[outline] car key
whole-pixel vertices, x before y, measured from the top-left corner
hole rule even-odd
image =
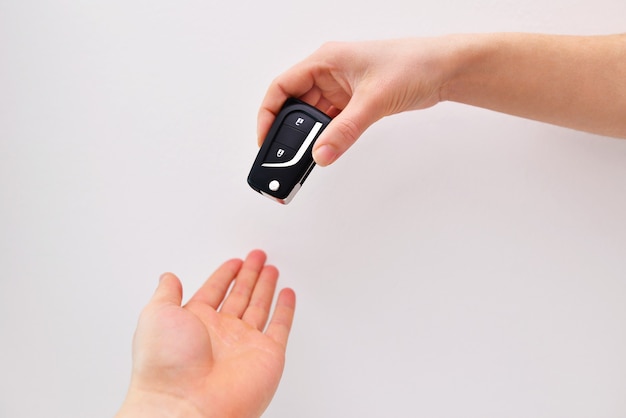
[[[300,188],[315,165],[312,155],[313,144],[331,120],[331,118],[316,108],[294,98],[289,98],[285,103],[273,123],[259,151],[248,176],[247,182],[254,190],[283,204],[288,204]]]

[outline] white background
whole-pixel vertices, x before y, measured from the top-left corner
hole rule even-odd
[[[359,417],[626,417],[626,141],[598,137],[456,104],[394,116],[375,124],[346,156],[331,168],[316,168],[292,203],[284,208],[249,189],[245,179],[256,152],[256,112],[271,79],[329,40],[359,40],[465,32],[520,31],[583,34],[624,32],[626,2],[619,0],[342,1],[175,1],[153,0],[66,1],[1,0],[0,5],[0,417],[112,417],[125,395],[130,371],[130,345],[137,318],[163,271],[178,273],[189,296],[222,261],[262,247],[281,271],[281,284],[296,289],[298,305],[283,381],[265,416],[278,418]]]

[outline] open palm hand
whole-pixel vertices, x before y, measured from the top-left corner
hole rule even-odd
[[[234,259],[226,262],[215,272],[186,304],[182,307],[182,286],[177,277],[169,273],[164,274],[152,299],[141,314],[134,341],[133,352],[133,372],[129,394],[125,404],[132,405],[139,399],[152,399],[162,401],[169,406],[176,404],[179,412],[185,410],[185,416],[220,417],[258,417],[265,410],[277,388],[283,370],[286,346],[295,308],[295,296],[292,290],[286,288],[280,292],[271,320],[270,311],[278,276],[277,268],[265,264],[267,256],[261,250],[251,251],[245,261]]]

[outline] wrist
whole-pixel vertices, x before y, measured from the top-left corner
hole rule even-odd
[[[488,83],[488,79],[494,75],[488,67],[498,49],[497,35],[493,34],[458,34],[445,37],[446,47],[445,62],[446,76],[440,91],[441,101],[448,101],[471,104],[473,95],[477,88]]]
[[[184,418],[207,418],[207,416],[202,414],[194,405],[186,400],[170,394],[145,392],[137,390],[130,390],[115,418],[162,418]]]

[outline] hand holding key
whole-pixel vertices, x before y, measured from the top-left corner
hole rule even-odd
[[[351,147],[369,126],[383,117],[410,110],[425,109],[443,101],[453,101],[598,134],[626,138],[626,82],[626,35],[586,36],[571,36],[523,33],[493,33],[452,35],[433,38],[414,38],[361,42],[335,42],[325,44],[311,55],[276,78],[269,87],[258,113],[258,141],[263,141],[283,103],[289,97],[296,97],[320,109],[334,119],[315,142],[312,154],[317,164],[324,166],[332,163]]]

